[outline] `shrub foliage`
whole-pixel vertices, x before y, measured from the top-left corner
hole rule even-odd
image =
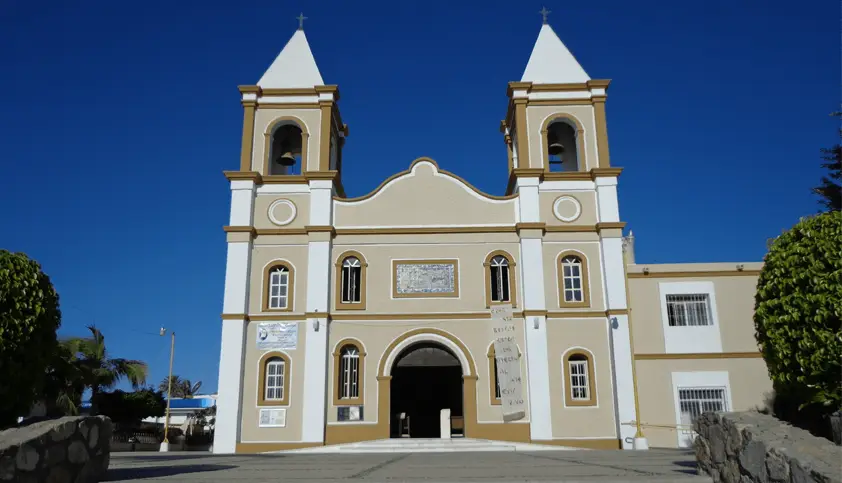
[[[758,281],[754,316],[757,340],[771,377],[776,386],[798,394],[802,405],[821,404],[831,411],[842,406],[842,334],[840,330],[840,319],[842,315],[842,213],[835,211],[804,219],[772,242]]]

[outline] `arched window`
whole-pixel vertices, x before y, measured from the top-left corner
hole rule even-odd
[[[593,364],[590,354],[581,350],[575,350],[570,352],[564,357],[565,391],[565,402],[567,406],[591,406],[596,405],[595,384]]]
[[[516,292],[513,274],[515,264],[512,259],[506,252],[500,251],[495,251],[488,255],[484,264],[485,270],[487,307],[498,304],[506,304],[510,303],[516,308]]]
[[[297,121],[293,119],[280,118],[270,127],[266,134],[266,144],[264,148],[266,152],[265,175],[301,175],[305,169],[307,141],[308,135]]]
[[[559,302],[561,307],[583,307],[589,305],[589,298],[587,274],[587,266],[584,257],[576,253],[562,253],[559,257],[560,262],[559,271],[560,278],[559,282],[560,300]]]
[[[545,131],[546,169],[551,172],[568,172],[579,171],[581,165],[579,157],[577,142],[577,129],[572,126],[569,122],[561,119],[557,119],[550,122]]]
[[[353,309],[360,310],[365,309],[365,294],[366,264],[362,255],[356,252],[346,252],[337,259],[336,268],[337,275],[336,290],[337,295],[336,304],[336,309]]]
[[[285,354],[277,352],[265,354],[261,359],[260,364],[260,386],[258,398],[258,405],[284,405],[288,404],[289,394],[289,379],[290,363],[289,359]]]
[[[336,380],[334,399],[334,405],[363,405],[364,354],[361,343],[351,339],[342,341],[337,345],[338,351],[334,353],[334,368]]]
[[[292,310],[293,302],[293,271],[291,266],[286,264],[275,264],[267,267],[265,279],[266,289],[264,295],[264,305],[263,309],[266,311],[287,311]]]

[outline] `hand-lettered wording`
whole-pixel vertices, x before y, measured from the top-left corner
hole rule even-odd
[[[512,305],[502,305],[491,308],[492,332],[497,370],[497,379],[500,389],[504,422],[519,420],[525,418],[525,402],[523,396],[523,384],[520,367],[520,357],[515,338],[516,328],[513,320]]]

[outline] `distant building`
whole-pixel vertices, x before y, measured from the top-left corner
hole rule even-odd
[[[170,425],[174,427],[179,427],[187,423],[190,418],[195,415],[198,411],[216,406],[216,393],[209,395],[197,395],[190,398],[172,398],[170,401]],[[165,416],[156,418],[152,417],[144,419],[142,422],[164,424]]]

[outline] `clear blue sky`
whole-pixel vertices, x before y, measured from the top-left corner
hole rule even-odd
[[[113,355],[148,361],[154,384],[166,376],[169,344],[155,333],[161,325],[177,330],[175,373],[216,389],[226,245],[222,227],[228,221],[229,187],[221,171],[238,167],[242,117],[237,85],[255,83],[294,32],[300,10],[309,18],[304,26],[325,82],[340,85],[342,117],[351,127],[344,158],[344,184],[350,197],[364,194],[420,156],[429,156],[485,191],[502,195],[506,184],[506,156],[498,126],[506,111],[506,82],[519,80],[539,30],[541,2],[344,2],[332,1],[180,2],[50,1],[3,0],[0,4],[0,157],[0,201],[4,207],[0,247],[25,253],[41,262],[60,292],[63,314],[62,335],[82,335],[90,322],[101,326]],[[612,164],[626,168],[620,179],[621,216],[636,233],[638,262],[758,261],[764,256],[766,240],[819,208],[809,189],[820,180],[819,148],[835,144],[837,125],[829,115],[840,102],[840,14],[838,1],[720,0],[689,2],[606,0],[598,2],[547,1],[551,24],[592,78],[613,78],[607,105]]]

